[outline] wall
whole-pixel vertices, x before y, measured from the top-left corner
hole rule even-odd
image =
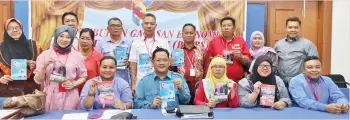
[[[331,65],[331,74],[342,74],[345,78],[347,82],[350,82],[350,23],[350,1],[346,0],[333,0],[333,4],[332,25],[332,38]]]
[[[264,33],[265,15],[265,4],[253,3],[248,3],[247,6],[247,27],[246,38],[245,38],[248,44],[249,49],[250,47],[250,39],[251,33],[258,30]]]
[[[27,38],[30,38],[29,33],[29,19],[28,21],[29,11],[30,13],[28,6],[29,8],[28,3],[28,1],[26,0],[24,1],[14,1],[14,14],[15,18],[17,18],[20,22],[21,20],[21,22],[23,26],[23,32]]]

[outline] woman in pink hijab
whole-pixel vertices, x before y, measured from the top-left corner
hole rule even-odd
[[[251,73],[252,69],[252,65],[254,65],[255,59],[262,55],[266,55],[270,58],[273,63],[273,67],[275,70],[278,62],[278,57],[275,50],[273,48],[264,46],[265,42],[264,36],[262,32],[258,31],[254,31],[251,35],[250,39],[250,43],[251,47],[249,50],[251,55],[253,58],[251,64],[249,68],[249,72]]]

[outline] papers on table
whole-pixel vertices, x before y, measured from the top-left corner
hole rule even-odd
[[[120,113],[127,112],[131,113],[131,109],[127,110],[119,110],[113,109],[115,110],[105,110],[103,114],[99,119],[110,119],[111,117]]]
[[[20,109],[8,109],[4,110],[6,109],[1,109],[0,112],[0,119],[7,119],[13,116],[14,115],[16,115],[19,111],[20,113]]]
[[[68,114],[64,114],[64,117],[63,115],[62,120],[84,120],[88,118],[88,113],[72,113]]]

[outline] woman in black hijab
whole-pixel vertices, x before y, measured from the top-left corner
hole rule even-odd
[[[14,18],[10,18],[5,22],[4,33],[4,39],[0,47],[0,91],[7,91],[5,92],[0,92],[0,97],[6,97],[20,95],[24,92],[24,94],[31,93],[39,86],[33,81],[32,77],[33,77],[32,73],[36,66],[35,61],[37,57],[40,52],[40,49],[34,40],[27,40],[25,35],[23,33],[23,27],[19,20]],[[26,76],[28,77],[20,80],[13,80],[13,76],[11,76],[11,59],[25,59],[27,66],[27,71]]]
[[[252,70],[252,74],[251,74],[239,81],[238,92],[239,92],[240,104],[241,107],[252,107],[259,106],[259,105],[263,107],[272,107],[278,110],[281,110],[288,106],[291,106],[291,100],[289,96],[287,88],[286,88],[282,79],[274,74],[272,63],[272,62],[268,56],[264,55],[258,57],[255,62]],[[270,91],[270,92],[274,93],[274,97],[273,104],[270,105],[272,106],[260,105],[260,98],[262,94],[261,86],[263,85],[267,85],[274,86],[275,89]]]

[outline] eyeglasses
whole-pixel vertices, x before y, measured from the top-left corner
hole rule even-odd
[[[215,65],[210,68],[215,69],[225,69],[227,67],[219,65],[220,66],[218,66]]]
[[[260,65],[257,67],[261,69],[264,68],[269,68],[267,69],[271,68],[271,65]]]
[[[22,29],[20,28],[22,27],[18,26],[13,27],[15,26],[10,26],[6,29],[9,31],[17,30],[17,31]]]

